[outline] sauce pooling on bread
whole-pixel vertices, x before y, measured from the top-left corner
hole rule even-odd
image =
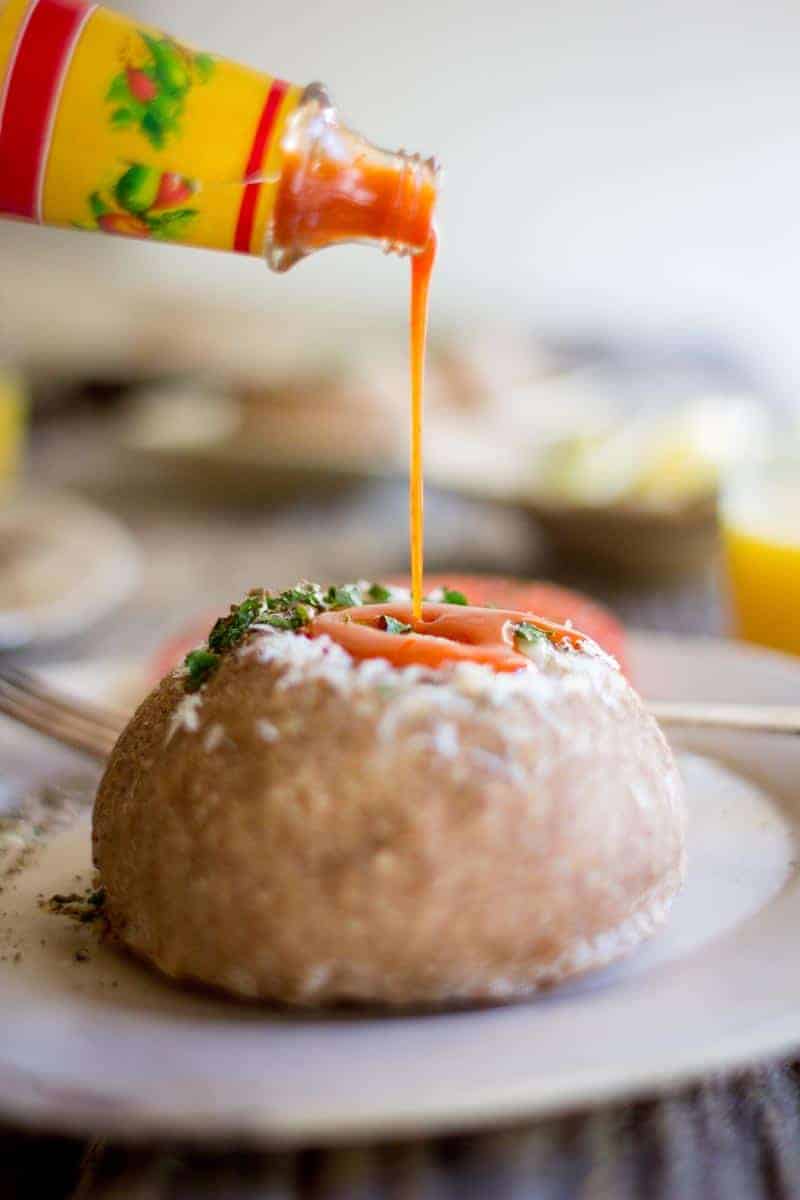
[[[516,671],[530,666],[529,648],[541,640],[562,648],[582,649],[587,639],[575,630],[517,611],[463,606],[459,604],[424,603],[420,619],[415,617],[412,605],[404,603],[370,605],[322,613],[313,619],[307,631],[310,637],[329,636],[356,659],[384,658],[396,666],[417,666],[436,668],[455,662],[472,662],[487,665],[498,671]]]

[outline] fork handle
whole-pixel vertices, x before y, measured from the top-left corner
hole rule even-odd
[[[660,723],[670,726],[684,726],[728,730],[739,730],[800,735],[800,706],[750,705],[731,703],[702,702],[698,703],[672,702],[648,702],[646,708]]]

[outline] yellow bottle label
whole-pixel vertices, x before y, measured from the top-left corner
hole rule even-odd
[[[82,0],[8,0],[0,9],[0,213],[30,221],[262,255],[280,171],[282,137],[286,122],[299,102],[301,90],[278,79],[216,56],[191,50],[162,33]]]

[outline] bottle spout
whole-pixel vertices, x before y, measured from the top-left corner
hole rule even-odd
[[[343,125],[322,84],[311,84],[289,123],[282,144],[282,164],[273,215],[267,232],[265,255],[270,268],[284,272],[305,256],[328,246],[349,243],[373,244],[388,253],[403,255],[424,251],[431,238],[441,170],[434,158],[423,159],[419,154],[384,151]]]

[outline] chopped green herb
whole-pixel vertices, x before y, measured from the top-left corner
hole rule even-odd
[[[325,603],[329,608],[338,609],[359,606],[363,603],[358,585],[346,585],[338,587],[334,586],[330,587],[324,597]]]
[[[467,597],[460,591],[443,587],[442,590],[442,599],[443,603],[465,606],[469,604]]]
[[[303,582],[280,593],[273,593],[264,589],[255,589],[240,603],[231,607],[229,613],[216,621],[209,635],[207,648],[191,652],[184,661],[187,668],[186,690],[190,692],[198,690],[219,665],[223,653],[241,643],[253,626],[268,626],[274,629],[288,632],[300,630],[312,622],[319,612],[360,606],[364,603],[358,584],[332,586],[325,592],[316,584]],[[377,602],[391,597],[390,590],[374,583],[367,594]]]
[[[515,639],[527,644],[532,644],[544,640],[549,640],[549,634],[531,623],[526,621],[523,621],[513,626],[513,631]]]
[[[263,617],[268,608],[268,599],[265,593],[249,595],[239,606],[233,606],[229,615],[218,619],[211,631],[208,640],[209,649],[218,653],[239,643],[244,637],[251,625]]]
[[[288,631],[300,628],[305,623],[299,615],[288,613],[274,613],[265,615],[257,623],[281,630]]]
[[[390,634],[405,634],[412,631],[412,626],[394,618],[389,615],[383,615],[381,619],[383,629]]]
[[[390,601],[392,593],[390,589],[379,583],[373,583],[367,591],[367,595],[372,602],[377,603],[384,603]]]
[[[188,670],[187,690],[192,691],[198,690],[206,681],[209,676],[219,664],[220,658],[218,654],[202,649],[191,651],[185,658],[185,665]]]
[[[61,894],[55,894],[46,902],[42,901],[42,907],[46,907],[50,912],[67,917],[83,925],[88,925],[96,921],[102,921],[104,917],[105,889],[100,887],[96,889],[87,888],[84,895],[73,893],[65,895]]]
[[[277,596],[270,598],[269,603],[270,608],[285,607],[291,604],[302,604],[321,609],[324,603],[322,591],[317,585],[309,584],[288,589]]]

